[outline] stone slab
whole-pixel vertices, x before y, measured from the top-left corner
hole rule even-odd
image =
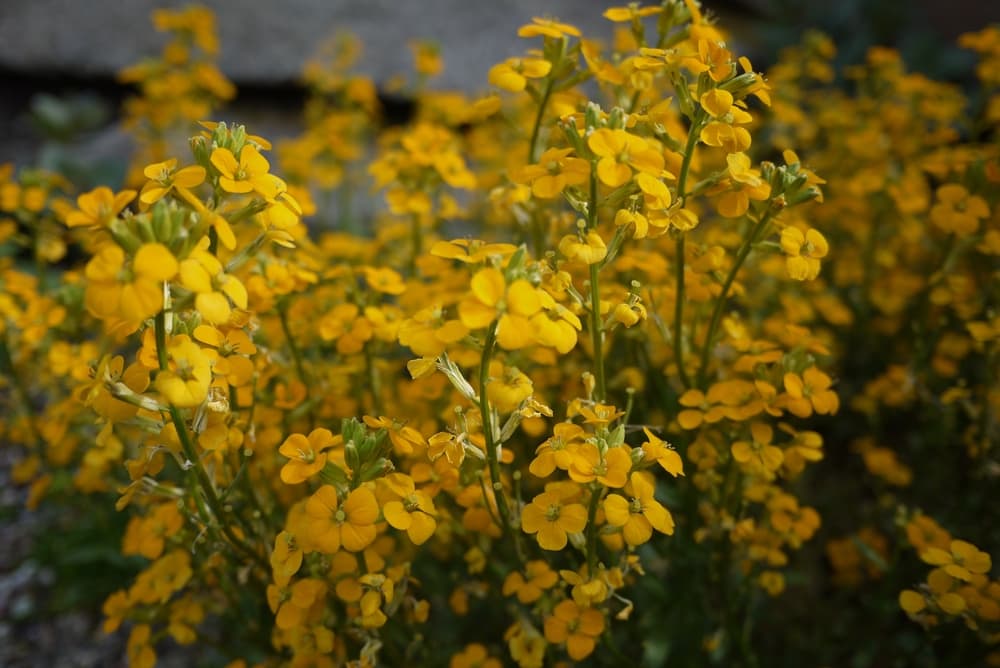
[[[343,30],[359,35],[365,46],[365,55],[357,69],[382,83],[394,75],[413,71],[408,42],[414,38],[432,39],[441,45],[446,70],[435,82],[435,87],[473,92],[485,89],[487,71],[493,64],[541,41],[517,39],[515,30],[536,15],[555,17],[578,26],[587,34],[610,35],[612,25],[601,16],[608,0],[284,0],[280,2],[260,0],[207,0],[202,3],[216,11],[221,44],[221,68],[236,83],[273,84],[296,80],[303,64],[323,40]],[[151,27],[150,14],[157,7],[182,7],[189,3],[173,0],[0,0],[0,68],[24,72],[57,72],[109,78],[121,68],[159,51],[164,38]]]

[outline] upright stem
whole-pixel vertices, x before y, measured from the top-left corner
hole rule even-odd
[[[686,389],[691,385],[684,363],[684,352],[682,331],[683,323],[683,310],[685,298],[685,264],[686,260],[685,247],[686,234],[679,231],[677,239],[675,263],[675,276],[676,284],[674,318],[673,344],[675,360],[677,365],[679,378]],[[686,202],[686,184],[695,147],[699,136],[703,115],[700,111],[693,120],[689,130],[681,166],[678,178],[677,195],[682,207]]]
[[[719,324],[729,291],[740,268],[749,255],[760,234],[766,227],[775,213],[773,208],[764,213],[745,238],[739,250],[735,261],[724,281],[722,290],[715,303],[706,337],[703,344],[698,374],[698,384],[700,388],[705,389],[708,364],[714,336]]]
[[[601,488],[595,483],[591,491],[591,495],[588,507],[588,515],[586,535],[587,549],[588,577],[592,579],[595,577],[597,566],[597,532],[596,520],[597,512],[601,496]]]
[[[523,561],[519,533],[513,530],[509,508],[503,488],[498,455],[494,435],[492,420],[492,411],[487,394],[490,362],[496,345],[496,335],[498,320],[494,320],[489,326],[483,348],[479,378],[479,403],[488,465],[494,494],[501,522],[502,530],[513,538],[515,549],[518,559]]]
[[[537,151],[538,147],[538,139],[540,135],[540,126],[549,100],[552,92],[554,82],[551,76],[547,78],[546,83],[534,122],[531,136],[529,144],[529,163],[535,163],[538,159]]]
[[[364,346],[364,352],[369,389],[372,396],[372,410],[376,416],[382,416],[381,393],[381,385],[378,370],[375,364],[375,360],[370,348],[370,344]]]
[[[222,506],[211,482],[201,465],[180,409],[169,403],[168,411],[177,433],[184,455],[189,462],[188,476],[195,484],[191,492],[202,520],[208,528],[213,529],[212,515],[218,520],[219,526],[231,545],[253,561],[267,573],[270,568],[266,559],[243,542],[222,519],[224,515]],[[160,311],[156,316],[154,322],[158,364],[160,372],[168,369],[168,361],[165,342],[166,338],[165,311]],[[199,488],[211,512],[203,506],[197,492]]]
[[[591,334],[594,362],[594,374],[596,383],[595,398],[598,402],[603,402],[606,398],[606,388],[603,352],[603,324],[601,319],[599,273],[601,265],[597,263],[589,265],[590,275],[590,318],[589,327]],[[595,229],[597,225],[597,213],[598,183],[596,169],[596,164],[592,162],[590,176],[590,190],[586,226],[588,231]]]
[[[595,400],[602,403],[606,397],[606,386],[603,353],[603,337],[600,307],[599,282],[599,270],[597,264],[590,264],[590,324],[594,361],[594,368],[596,385],[595,392]]]
[[[310,380],[306,374],[300,350],[291,332],[287,315],[287,306],[280,301],[277,309],[282,331],[288,343],[289,348],[296,369],[296,373],[305,388],[305,399],[307,403],[311,401]],[[315,424],[315,417],[314,408],[310,403],[308,413],[310,430]]]
[[[684,363],[684,350],[682,333],[683,321],[683,310],[685,298],[685,233],[681,232],[677,238],[676,245],[675,268],[675,279],[676,283],[673,338],[674,355],[678,371],[678,375],[684,387],[689,388],[691,384]]]
[[[308,392],[308,381],[304,369],[301,354],[290,329],[287,316],[287,307],[281,303],[277,308],[282,331],[288,343],[293,360],[299,380],[305,384]]]

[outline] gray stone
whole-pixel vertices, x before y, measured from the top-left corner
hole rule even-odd
[[[434,87],[474,92],[485,89],[487,71],[494,63],[541,43],[539,39],[521,40],[515,30],[535,16],[551,16],[576,25],[589,35],[610,36],[611,24],[600,15],[609,4],[626,4],[597,0],[420,0],[285,0],[279,3],[262,0],[208,0],[202,3],[216,11],[221,44],[221,69],[238,83],[272,84],[297,79],[303,64],[322,41],[341,31],[360,36],[366,48],[358,69],[381,83],[396,74],[412,72],[412,59],[407,44],[412,38],[430,39],[440,44],[446,68]],[[1,0],[0,5],[0,67],[26,72],[54,71],[106,77],[141,58],[157,53],[165,40],[151,25],[150,14],[156,7],[181,7],[190,3],[171,0]]]

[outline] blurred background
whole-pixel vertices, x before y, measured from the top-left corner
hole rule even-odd
[[[356,72],[372,77],[384,97],[390,97],[393,78],[412,71],[412,56],[406,44],[415,38],[438,44],[446,69],[431,85],[437,89],[455,89],[472,94],[485,89],[488,67],[525,49],[515,30],[536,15],[555,17],[580,27],[586,35],[610,37],[612,25],[600,15],[609,4],[603,0],[495,0],[487,3],[456,0],[288,0],[278,3],[255,0],[207,0],[204,4],[216,12],[221,45],[220,67],[240,91],[221,118],[238,118],[275,138],[297,133],[303,90],[298,82],[302,66],[323,42],[342,32],[359,36],[365,48]],[[154,30],[149,17],[155,8],[179,8],[191,3],[175,0],[3,0],[0,7],[0,161],[53,167],[61,149],[80,150],[91,158],[90,172],[101,177],[113,176],[114,164],[130,154],[127,137],[116,128],[117,111],[130,88],[117,82],[116,72],[159,51],[166,38]],[[839,64],[859,62],[868,46],[883,45],[900,49],[909,67],[939,79],[959,81],[970,72],[971,55],[953,47],[957,35],[1000,20],[1000,3],[977,0],[842,0],[835,2],[788,0],[720,0],[704,4],[730,34],[738,52],[748,54],[758,70],[766,70],[781,48],[797,42],[808,27],[824,31],[836,41]]]

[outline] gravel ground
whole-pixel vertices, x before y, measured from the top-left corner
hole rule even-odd
[[[53,529],[53,516],[49,510],[31,511],[24,508],[25,489],[13,486],[9,478],[9,469],[15,458],[11,448],[4,444],[0,448],[0,568],[0,667],[7,668],[80,668],[125,666],[125,635],[121,632],[111,635],[103,634],[99,607],[52,614],[48,612],[51,596],[58,583],[54,571],[33,558],[32,549],[38,537]]]

